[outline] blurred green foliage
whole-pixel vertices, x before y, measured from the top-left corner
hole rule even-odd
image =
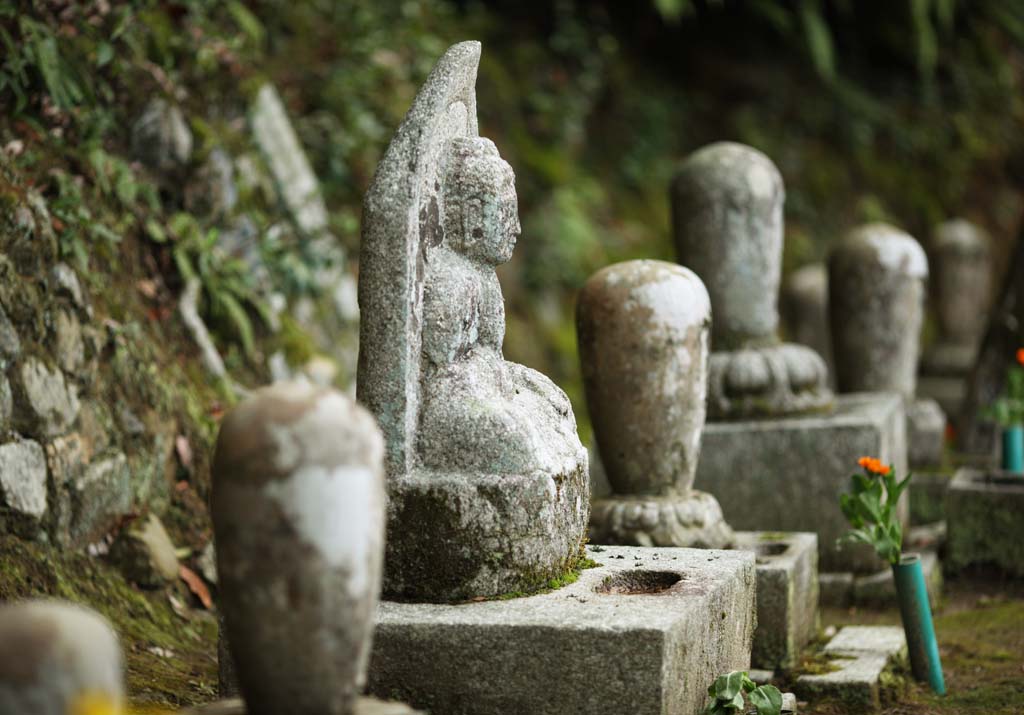
[[[788,183],[786,269],[824,257],[830,242],[857,221],[883,219],[899,223],[927,243],[931,225],[955,214],[981,221],[996,237],[1009,235],[1019,217],[1023,161],[1024,4],[999,0],[655,0],[636,2],[561,0],[535,5],[503,0],[309,0],[71,2],[0,0],[0,101],[5,109],[3,137],[32,137],[18,162],[32,172],[62,222],[62,250],[100,269],[122,239],[146,241],[175,282],[185,265],[174,268],[172,218],[184,211],[128,157],[128,128],[149,96],[164,95],[183,105],[198,141],[197,163],[218,145],[238,156],[251,151],[243,123],[253,90],[268,79],[278,86],[325,191],[331,230],[356,257],[361,199],[384,147],[432,65],[451,42],[474,37],[485,43],[478,88],[482,132],[492,137],[516,170],[524,232],[516,257],[500,271],[508,302],[507,356],[545,370],[570,393],[586,433],[572,318],[575,292],[588,275],[609,262],[642,256],[672,260],[666,189],[677,160],[707,142],[726,139],[749,143],[773,157]],[[239,211],[253,218],[273,277],[295,291],[309,290],[309,273],[293,236],[268,231],[279,211],[272,193],[243,189]],[[248,314],[249,329],[231,306],[225,329],[248,345],[260,342],[259,302],[231,280],[230,293]],[[215,321],[216,288],[207,288],[204,310]],[[208,236],[214,223],[197,215],[194,236]],[[189,242],[190,266],[199,262],[205,242]],[[231,265],[220,265],[207,276],[233,275]],[[155,241],[154,224],[171,240]]]

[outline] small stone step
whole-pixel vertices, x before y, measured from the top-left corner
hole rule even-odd
[[[890,663],[906,657],[906,642],[902,628],[890,626],[846,626],[825,646],[824,653],[833,657],[832,664],[839,669],[825,674],[801,675],[797,680],[795,690],[802,699],[810,701],[828,699],[839,701],[848,707],[848,713],[871,713],[880,709],[880,697],[879,686],[882,673]]]
[[[422,715],[421,711],[413,710],[406,705],[398,702],[383,701],[369,697],[360,697],[356,704],[353,715]],[[243,701],[238,698],[216,702],[179,712],[178,715],[246,715],[247,710]]]

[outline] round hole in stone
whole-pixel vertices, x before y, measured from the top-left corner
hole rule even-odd
[[[610,595],[633,595],[662,593],[683,579],[682,574],[665,571],[630,570],[607,576],[595,589],[596,593]]]
[[[769,542],[757,544],[755,551],[757,564],[761,564],[768,563],[771,557],[779,556],[785,553],[789,550],[789,544],[782,542]]]

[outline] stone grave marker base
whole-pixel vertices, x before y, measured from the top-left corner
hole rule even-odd
[[[383,701],[369,697],[360,697],[357,702],[352,715],[421,715],[419,711],[414,710],[401,703]],[[216,702],[190,709],[179,711],[178,715],[247,715],[247,709],[241,698],[234,698]]]
[[[934,399],[917,398],[907,408],[907,427],[908,461],[911,468],[934,467],[942,462],[946,430],[946,414]]]
[[[917,379],[916,395],[921,398],[934,400],[947,415],[958,417],[967,392],[967,381],[966,376],[958,376],[952,377],[948,376],[926,375],[921,374]]]
[[[1024,577],[1024,552],[1021,548],[1024,539],[1024,476],[1005,471],[962,468],[956,472],[947,492],[946,509],[948,533],[947,538],[946,567],[948,572],[954,573],[973,565],[992,565],[1011,576]]]
[[[900,396],[886,393],[860,393],[837,396],[833,411],[783,418],[708,423],[704,430],[695,487],[717,496],[727,522],[735,529],[815,532],[818,536],[819,566],[822,570],[870,573],[881,568],[881,563],[870,549],[838,548],[835,541],[849,528],[839,506],[839,494],[849,491],[850,475],[857,470],[857,459],[865,455],[877,457],[887,464],[893,464],[899,474],[906,474],[906,434],[905,411]]]
[[[818,605],[819,599],[817,566],[818,556],[817,535],[810,533],[736,532],[736,546],[738,550],[755,551],[757,579],[757,626],[754,635],[751,657],[752,667],[770,670],[789,667],[795,663],[802,649],[815,635],[818,623]]]
[[[887,567],[871,574],[855,574],[851,572],[823,573],[819,575],[821,605],[837,607],[861,606],[877,608],[896,607],[898,603],[891,568]],[[937,608],[943,585],[942,565],[934,551],[921,551],[920,555],[930,602],[933,608]],[[913,552],[913,548],[905,548],[904,551]]]
[[[755,558],[752,552],[592,545],[587,554],[601,566],[584,570],[576,582],[552,592],[526,597],[455,604],[380,603],[368,677],[370,693],[447,715],[527,713],[545,715],[579,712],[591,715],[690,715],[704,709],[709,684],[721,673],[748,668],[754,626]]]

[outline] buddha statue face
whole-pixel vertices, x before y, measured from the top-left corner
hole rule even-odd
[[[493,142],[485,138],[457,138],[452,141],[444,182],[445,216],[444,220],[445,242],[451,249],[489,265],[497,265],[506,262],[511,258],[517,238],[521,231],[514,181],[514,173],[510,165],[501,158]]]

